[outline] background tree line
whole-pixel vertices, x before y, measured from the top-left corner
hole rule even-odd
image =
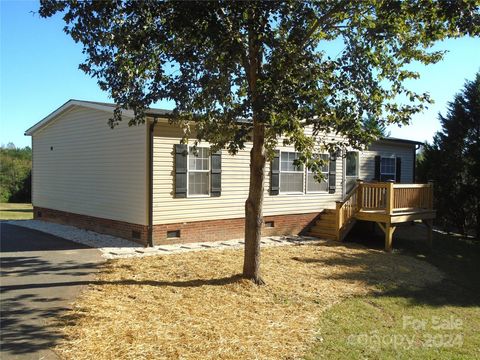
[[[439,113],[439,120],[442,126],[442,130],[436,133],[431,144],[426,143],[422,153],[418,158],[417,164],[419,181],[423,182],[431,179],[435,181],[435,204],[438,214],[439,225],[443,225],[446,230],[459,231],[463,234],[475,234],[478,240],[480,236],[480,100],[480,71],[473,80],[466,82],[462,91],[455,96],[453,101],[448,104],[447,114],[443,116]]]
[[[10,143],[5,146],[3,144],[0,148],[0,158],[1,162],[0,171],[0,202],[12,202],[31,203],[31,179],[32,157],[32,150],[30,147],[18,148],[12,143]]]

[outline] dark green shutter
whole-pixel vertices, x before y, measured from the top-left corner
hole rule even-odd
[[[374,176],[374,180],[379,181],[380,181],[380,176],[381,178],[380,172],[381,160],[381,156],[375,156],[375,163]]]
[[[335,193],[336,189],[336,156],[335,152],[330,154],[329,167],[328,183],[329,185],[329,193],[331,194]]]
[[[397,183],[401,183],[401,159],[402,158],[398,157],[396,159],[396,179],[395,179]]]
[[[219,197],[221,194],[221,150],[220,150],[215,153],[211,153],[211,196],[214,197]]]
[[[278,195],[279,193],[279,187],[280,165],[280,152],[279,150],[275,150],[275,154],[271,162],[270,186],[270,195]]]
[[[188,146],[185,144],[176,144],[175,147],[175,198],[185,198],[187,195],[187,162]]]

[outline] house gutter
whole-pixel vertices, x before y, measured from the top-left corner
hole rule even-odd
[[[149,171],[148,180],[148,233],[147,246],[153,247],[153,165],[154,149],[153,145],[154,139],[154,129],[158,119],[157,117],[153,117],[153,121],[149,126],[149,141],[148,148],[149,146],[148,165],[148,173]]]

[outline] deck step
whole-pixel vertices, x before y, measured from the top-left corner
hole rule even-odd
[[[333,220],[327,219],[329,220],[323,219],[319,219],[318,221],[317,219],[315,223],[322,224],[333,224],[333,226],[336,222],[336,219],[331,219]]]
[[[336,231],[332,229],[333,230],[318,228],[314,228],[310,230],[310,233],[322,234],[333,235],[331,236],[336,236]]]
[[[315,226],[311,228],[310,232],[322,233],[326,233],[330,234],[335,235],[337,231],[336,230],[335,228],[331,228],[319,227]]]
[[[317,224],[311,227],[311,231],[316,231],[316,230],[320,231],[332,232],[336,232],[336,230],[337,230],[335,226],[328,226],[320,224],[321,225]]]
[[[334,227],[336,226],[336,221],[328,221],[322,220],[318,220],[315,222],[315,226],[319,226]]]
[[[325,233],[310,232],[309,235],[310,236],[316,237],[321,239],[325,239],[334,240],[336,239],[336,235]]]
[[[310,229],[308,233],[311,237],[312,236],[324,239],[335,239],[337,235],[336,224],[336,209],[326,209],[320,213],[318,218]]]
[[[335,224],[337,220],[335,218],[331,219],[327,219],[321,218],[317,220],[316,223],[334,224]]]
[[[320,218],[335,218],[336,216],[336,214],[334,213],[321,213],[320,216]]]
[[[321,214],[334,214],[336,213],[336,209],[324,209]]]

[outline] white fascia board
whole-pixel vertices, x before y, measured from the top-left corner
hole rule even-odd
[[[64,104],[37,123],[25,131],[25,136],[32,136],[34,133],[48,125],[57,119],[59,115],[60,115],[71,109],[72,107],[77,106],[92,109],[108,112],[113,114],[113,107],[99,104],[92,103],[84,101],[73,100],[69,100]],[[122,116],[129,118],[133,118],[134,114],[132,110],[122,110]]]

